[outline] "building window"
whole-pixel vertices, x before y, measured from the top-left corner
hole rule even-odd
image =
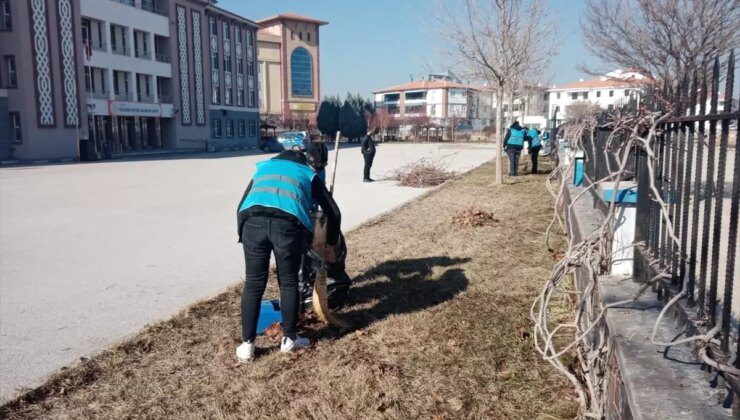
[[[85,91],[89,93],[90,91],[91,93],[92,89],[91,82],[92,84],[91,77],[90,66],[84,66],[84,71],[85,87]]]
[[[220,90],[218,86],[214,86],[212,89],[212,103],[215,104],[219,104],[220,102]]]
[[[15,57],[13,56],[5,56],[5,69],[6,75],[5,86],[8,88],[17,88],[17,75]]]
[[[294,50],[291,55],[291,75],[292,95],[297,96],[313,96],[312,79],[312,62],[310,54],[305,48],[299,47]]]
[[[303,40],[303,33],[301,32],[299,32],[299,40],[303,41],[301,40]]]
[[[562,98],[561,97],[561,93],[559,92],[557,92],[556,97],[558,99]]]
[[[9,112],[10,126],[13,141],[16,145],[22,143],[21,125],[20,114],[19,112]]]
[[[237,89],[237,106],[241,107],[244,106],[244,93],[243,89]]]
[[[631,94],[630,90],[626,90],[625,89],[624,94],[625,97],[630,96],[630,92]]]
[[[1,19],[2,19],[1,23],[0,30],[5,31],[12,31],[12,19],[10,5],[10,0],[2,0],[0,3],[0,13],[2,14]]]
[[[209,30],[211,35],[216,35],[217,33],[217,28],[216,19],[213,17],[209,17]]]
[[[577,100],[578,96],[578,93],[576,92],[572,92],[571,95],[571,99],[573,100]]]
[[[254,77],[250,74],[247,79],[248,79],[248,106],[252,108],[255,107],[255,94]]]
[[[222,132],[221,119],[214,118],[211,122],[212,127],[212,137],[215,138],[221,138],[222,136]]]
[[[292,30],[290,33],[291,40],[294,40],[295,38],[295,34]]]
[[[224,91],[224,101],[225,105],[231,105],[231,89],[225,86]]]
[[[613,97],[614,96],[614,92],[615,91],[611,90],[609,92],[609,97]]]
[[[310,42],[311,42],[311,33],[309,32],[307,32],[307,41]]]
[[[229,138],[233,138],[234,136],[234,121],[231,119],[227,119],[225,125],[225,129],[226,137]]]
[[[588,99],[588,92],[582,92],[582,98],[584,99]]]
[[[596,91],[596,97],[599,98],[601,97],[601,91]]]
[[[251,120],[249,124],[249,137],[251,138],[256,137],[256,124],[255,120]]]
[[[240,138],[244,138],[246,134],[245,125],[245,120],[243,119],[239,119],[237,125],[237,136]]]

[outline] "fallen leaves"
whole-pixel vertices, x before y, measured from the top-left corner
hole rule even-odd
[[[462,227],[479,227],[492,225],[500,221],[494,217],[492,213],[483,210],[477,207],[471,207],[453,216],[453,224]]]
[[[271,339],[275,340],[279,340],[282,338],[283,332],[281,325],[279,322],[275,322],[266,328],[264,332],[265,336]]]

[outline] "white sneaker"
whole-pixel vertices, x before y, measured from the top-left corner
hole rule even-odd
[[[300,349],[306,347],[310,345],[310,340],[297,335],[295,340],[285,337],[282,338],[281,348],[281,352],[285,352],[285,353]]]
[[[255,351],[255,346],[254,342],[244,342],[236,348],[236,355],[239,360],[243,362],[247,362],[254,359]]]

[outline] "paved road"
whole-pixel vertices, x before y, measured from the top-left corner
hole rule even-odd
[[[243,278],[243,257],[236,241],[235,209],[256,163],[266,155],[212,154],[178,158],[0,169],[0,379],[0,400],[5,400],[19,388],[37,385],[50,373],[100,349],[154,321],[164,319],[189,303],[215,294]],[[424,190],[399,187],[390,182],[361,183],[362,159],[358,149],[348,147],[341,152],[336,196],[343,213],[345,231],[420,194]],[[376,177],[423,156],[445,156],[451,168],[458,170],[473,169],[493,156],[493,148],[486,145],[455,146],[445,145],[384,144],[379,147],[373,172]]]

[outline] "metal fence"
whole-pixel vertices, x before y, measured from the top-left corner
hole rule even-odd
[[[670,117],[661,124],[652,151],[655,155],[654,172],[650,173],[648,165],[648,149],[635,152],[635,172],[638,188],[636,240],[643,243],[646,257],[661,270],[670,273],[673,291],[685,290],[686,306],[698,316],[698,323],[709,330],[719,325],[719,349],[729,361],[734,340],[740,335],[736,322],[740,311],[740,271],[736,269],[738,249],[738,230],[740,198],[740,147],[730,145],[731,136],[737,137],[737,123],[740,118],[740,111],[733,109],[734,53],[727,62],[723,88],[720,82],[721,77],[720,60],[716,58],[711,74],[686,76],[672,94],[667,87],[660,96],[671,99],[655,106],[658,111],[671,111]],[[658,195],[667,205],[667,214],[678,242],[674,241],[658,200]],[[740,357],[736,355],[734,365],[740,369]],[[740,339],[735,350],[740,355]]]

